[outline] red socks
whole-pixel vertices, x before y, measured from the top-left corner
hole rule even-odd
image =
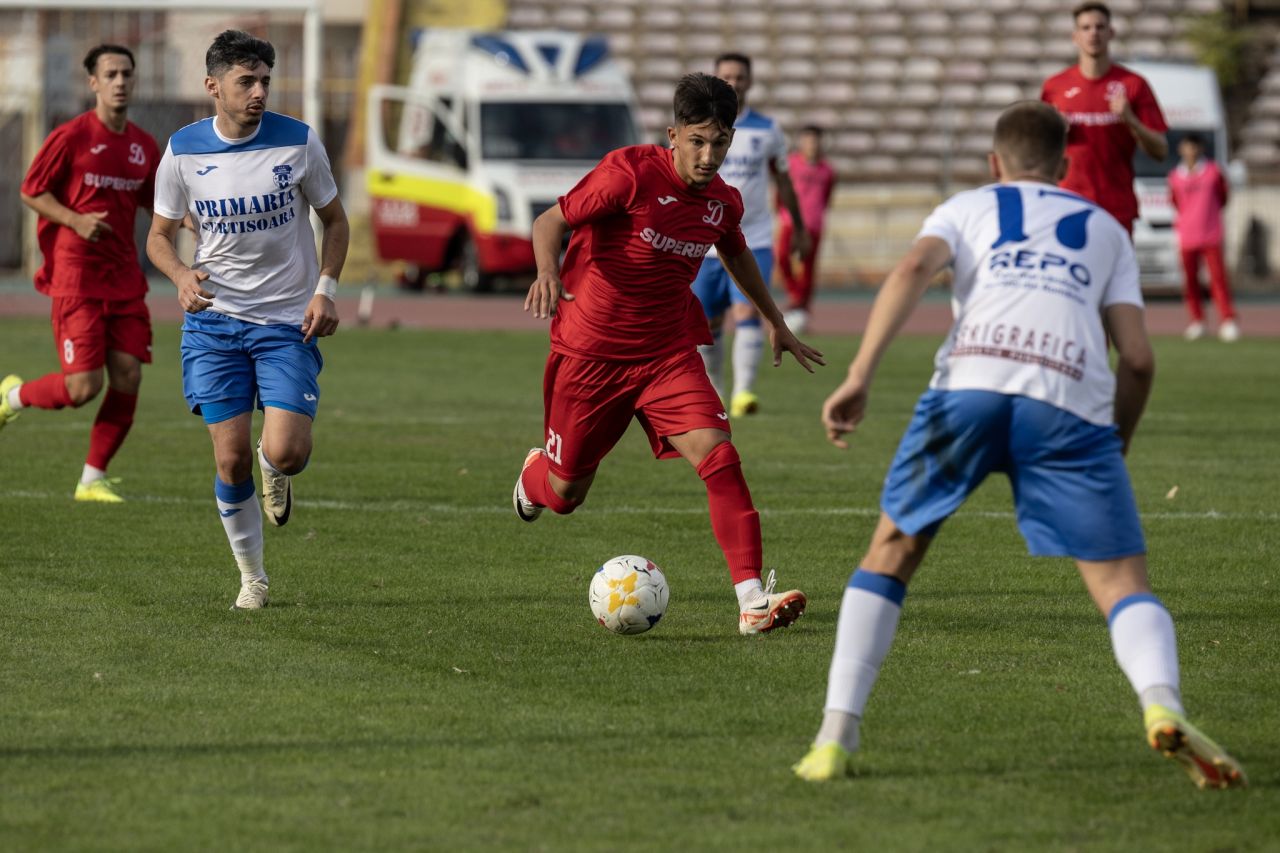
[[[92,428],[90,446],[86,462],[90,466],[105,471],[127,435],[132,425],[137,402],[137,395],[128,394],[108,387]]]
[[[557,514],[568,514],[573,512],[581,502],[574,502],[561,497],[554,492],[548,479],[550,461],[546,454],[540,454],[522,473],[521,478],[526,497],[535,504],[549,508]]]
[[[711,521],[714,534],[725,555],[734,584],[760,577],[762,562],[762,542],[759,516],[753,504],[747,484],[741,470],[740,457],[731,442],[725,441],[716,446],[697,467],[697,472],[706,484]]]
[[[41,409],[57,410],[73,404],[66,387],[64,375],[60,373],[50,373],[34,381],[25,382],[20,386],[19,397],[23,405]]]

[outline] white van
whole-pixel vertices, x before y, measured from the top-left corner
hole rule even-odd
[[[1205,140],[1205,156],[1216,159],[1226,175],[1228,146],[1226,118],[1216,74],[1210,68],[1179,63],[1134,61],[1121,64],[1148,80],[1169,126],[1167,137],[1170,151],[1163,162],[1155,162],[1139,149],[1135,155],[1135,192],[1139,201],[1139,214],[1133,233],[1144,289],[1156,291],[1180,289],[1183,275],[1173,223],[1175,217],[1166,177],[1179,160],[1177,149],[1181,139],[1194,131]]]
[[[416,47],[408,86],[373,86],[367,112],[367,178],[376,251],[381,259],[406,261],[421,273],[459,269],[465,289],[488,290],[495,275],[527,273],[535,267],[530,236],[533,219],[568,190],[608,152],[643,140],[635,95],[625,71],[611,58],[604,38],[552,31],[486,32],[442,29],[424,31]]]

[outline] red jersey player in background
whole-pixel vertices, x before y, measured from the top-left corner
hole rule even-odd
[[[62,370],[25,383],[13,374],[0,381],[0,428],[16,418],[23,407],[54,409],[82,406],[101,393],[105,365],[109,387],[93,424],[88,455],[74,499],[113,503],[123,501],[106,478],[107,467],[131,428],[141,380],[141,364],[151,362],[151,325],[145,298],[147,284],[136,254],[133,233],[137,208],[151,209],[159,150],[153,138],[126,119],[129,102],[135,83],[133,54],[125,47],[103,44],[90,50],[84,61],[90,87],[97,97],[95,108],[54,129],[38,153],[21,187],[22,201],[39,215],[38,240],[45,261],[35,277],[35,287],[52,298],[52,326]]]
[[[1111,60],[1108,47],[1114,35],[1109,8],[1102,2],[1085,2],[1073,9],[1074,27],[1072,39],[1078,50],[1078,64],[1046,80],[1040,98],[1058,109],[1068,121],[1067,174],[1060,186],[1085,196],[1113,215],[1132,235],[1132,224],[1138,215],[1138,202],[1133,189],[1134,179],[1133,156],[1137,146],[1155,161],[1163,161],[1168,153],[1167,124],[1151,89],[1145,79]]]
[[[836,182],[836,173],[823,155],[823,130],[815,125],[807,125],[799,133],[797,150],[789,155],[789,174],[809,238],[808,250],[800,254],[800,272],[796,274],[792,264],[793,221],[785,205],[778,204],[778,227],[775,246],[775,255],[788,297],[788,306],[784,316],[789,327],[799,334],[806,332],[815,285],[816,263],[826,214]]]
[[[761,582],[762,552],[760,524],[730,434],[729,420],[696,348],[711,341],[708,321],[689,286],[712,245],[735,281],[773,328],[772,343],[775,367],[786,349],[811,373],[810,361],[823,365],[822,354],[799,341],[784,323],[741,232],[742,199],[717,173],[730,147],[738,106],[733,87],[714,77],[696,72],[679,80],[674,97],[674,127],[668,128],[670,149],[655,145],[632,146],[612,152],[534,223],[533,238],[538,273],[523,306],[539,318],[551,316],[551,347],[543,383],[546,446],[530,450],[512,496],[517,516],[530,523],[547,507],[560,514],[570,513],[584,501],[600,462],[621,437],[634,417],[643,425],[657,458],[685,457],[706,484],[713,531],[727,561],[739,602],[741,634],[758,634],[789,625],[801,615],[808,601],[798,589],[774,594],[772,571],[767,587]],[[572,232],[562,269],[558,257],[565,233]]]

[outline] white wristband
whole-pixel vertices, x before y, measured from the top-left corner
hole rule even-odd
[[[315,295],[321,295],[333,300],[336,294],[338,282],[334,277],[327,275],[321,275],[315,291]]]

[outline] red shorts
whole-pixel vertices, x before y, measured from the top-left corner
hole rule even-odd
[[[125,300],[105,300],[74,297],[53,297],[52,302],[52,325],[63,373],[68,374],[98,370],[105,365],[107,351],[114,350],[130,354],[146,364],[151,362],[152,333],[148,308],[143,297]]]
[[[643,426],[657,459],[679,456],[666,437],[708,427],[730,433],[728,416],[707,375],[703,362],[696,350],[687,350],[649,362],[626,362],[587,360],[551,352],[544,375],[544,411],[550,469],[561,479],[573,481],[590,475],[623,435],[634,416]]]

